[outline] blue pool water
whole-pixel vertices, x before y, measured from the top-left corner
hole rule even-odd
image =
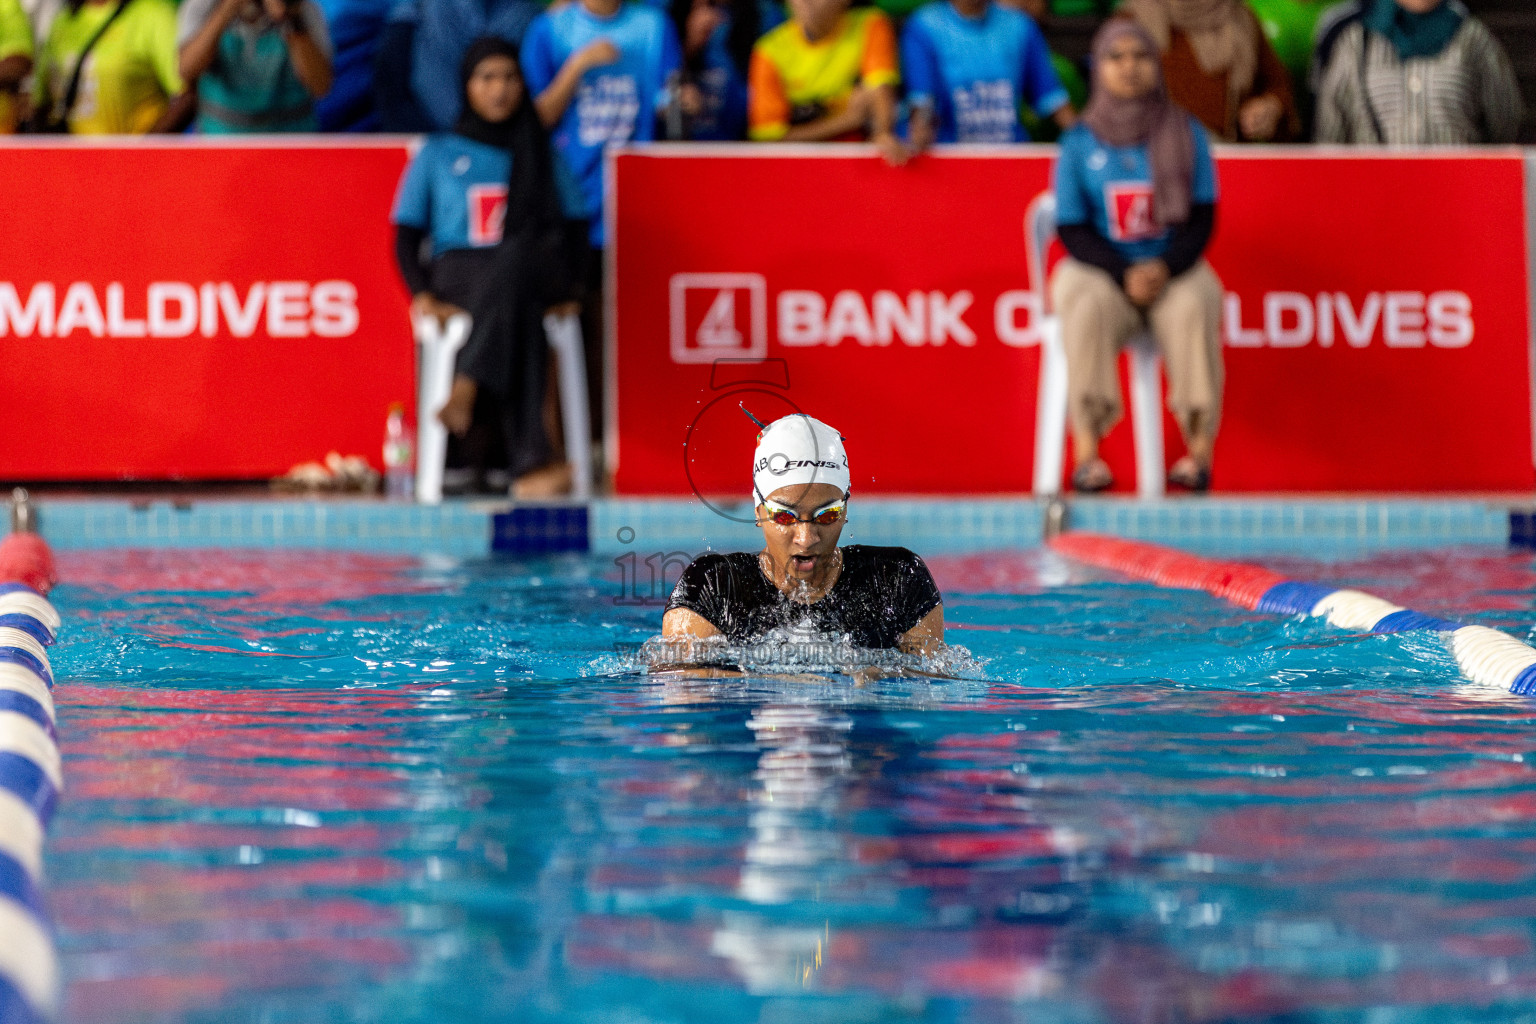
[[[55,599],[67,623],[54,657],[68,787],[49,843],[50,891],[66,985],[66,1022],[1064,1022],[1536,1022],[1536,703],[1465,685],[1434,635],[1350,636],[1318,623],[1243,612],[1203,594],[1128,584],[1036,552],[932,560],[956,640],[977,658],[973,679],[662,680],[635,672],[631,648],[655,631],[660,615],[607,558],[459,562],[334,553],[189,551],[69,553]],[[1326,563],[1268,558],[1289,576],[1351,583],[1419,609],[1530,635],[1536,564],[1529,555],[1447,550]]]

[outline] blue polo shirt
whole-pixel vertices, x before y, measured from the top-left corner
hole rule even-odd
[[[1146,146],[1114,147],[1104,144],[1081,121],[1062,137],[1054,177],[1058,224],[1091,224],[1130,263],[1162,257],[1173,233],[1156,222],[1153,209],[1153,191],[1149,152]],[[1216,175],[1206,131],[1190,118],[1196,148],[1191,200],[1196,204],[1216,203],[1218,192]]]
[[[1035,22],[1024,13],[992,3],[979,18],[964,17],[946,0],[936,0],[915,11],[906,24],[902,40],[902,62],[908,97],[914,105],[927,104],[933,107],[938,142],[1003,143],[1029,139],[1019,120],[1020,106],[1027,103],[1042,118],[1052,114],[1070,100],[1056,73],[1046,42]]]
[[[433,258],[451,250],[490,247],[500,242],[506,208],[511,162],[510,152],[456,134],[444,133],[430,136],[409,165],[399,185],[391,219],[394,224],[415,227],[430,235]]]
[[[654,139],[657,110],[665,104],[668,83],[681,67],[681,49],[670,18],[657,9],[642,3],[625,3],[612,18],[599,18],[577,0],[539,15],[530,28],[522,45],[522,69],[532,96],[546,90],[569,57],[593,41],[606,37],[621,53],[616,63],[586,72],[574,98],[552,133],[553,142],[565,165],[580,183],[584,203],[581,215],[591,219],[590,242],[595,246],[603,245],[604,151],[611,144]]]

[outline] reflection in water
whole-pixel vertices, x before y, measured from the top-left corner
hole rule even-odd
[[[845,740],[853,722],[847,715],[818,706],[767,705],[757,708],[746,722],[762,752],[753,779],[760,787],[750,794],[749,841],[745,849],[737,893],[752,904],[777,905],[816,900],[828,868],[844,859],[844,843],[837,827],[842,784],[853,768]],[[830,928],[766,926],[750,913],[729,913],[712,938],[710,952],[729,959],[750,992],[762,994],[804,986],[822,966]]]
[[[1536,1011],[1536,706],[1507,696],[1462,694],[1433,637],[1362,637],[1232,610],[1201,596],[1109,585],[1030,557],[934,561],[951,612],[993,680],[666,680],[591,672],[599,650],[651,634],[655,610],[616,608],[602,599],[602,565],[573,559],[522,566],[431,566],[350,556],[237,556],[241,572],[200,570],[204,555],[113,556],[136,593],[110,586],[111,573],[59,593],[74,625],[54,655],[69,785],[48,855],[70,1022],[490,1022],[899,1021],[1100,1024],[1515,1021]],[[1473,566],[1504,592],[1488,602],[1444,554],[1432,590],[1449,608],[1494,608],[1494,621],[1530,619],[1530,561]],[[1355,562],[1361,584],[1382,568]]]

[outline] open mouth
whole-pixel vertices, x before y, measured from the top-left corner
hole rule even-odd
[[[791,568],[797,572],[807,572],[811,571],[816,567],[820,560],[820,556],[808,554],[792,555],[789,560]]]

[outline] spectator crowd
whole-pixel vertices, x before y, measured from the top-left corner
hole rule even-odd
[[[1067,352],[1078,488],[1097,491],[1110,483],[1097,442],[1121,415],[1114,355],[1132,333],[1149,326],[1169,368],[1170,400],[1188,447],[1169,480],[1199,490],[1207,484],[1221,397],[1220,283],[1203,259],[1218,196],[1209,142],[1449,145],[1515,142],[1524,110],[1510,58],[1460,0],[1119,0],[1082,64],[1052,52],[1038,21],[1047,14],[1099,11],[1098,0],[608,0],[235,0],[0,0],[0,129],[85,134],[304,132],[347,129],[429,133],[402,182],[394,213],[398,260],[418,317],[472,312],[474,325],[443,420],[467,446],[458,456],[473,464],[498,445],[530,497],[562,490],[558,442],[549,438],[541,318],[548,307],[582,305],[594,434],[599,431],[604,149],[616,143],[653,140],[867,141],[898,166],[929,145],[1062,139],[1056,184],[1060,236],[1069,255],[1051,282]],[[1266,33],[1278,5],[1290,5],[1280,32]]]
[[[597,3],[578,0],[380,0],[0,0],[0,128],[90,134],[193,130],[208,133],[354,130],[451,131],[461,109],[460,63],[472,41],[491,36],[511,44],[534,82],[568,71],[556,92],[584,118],[579,132],[559,148],[579,180],[596,137],[708,140],[874,140],[890,157],[937,142],[1003,142],[1056,138],[1087,101],[1088,65],[1051,52],[1039,23],[1051,14],[1101,12],[1138,21],[1158,47],[1169,96],[1220,140],[1428,144],[1514,141],[1522,108],[1511,62],[1490,31],[1457,0],[880,0],[635,0]],[[555,55],[580,51],[578,64],[548,66]]]

